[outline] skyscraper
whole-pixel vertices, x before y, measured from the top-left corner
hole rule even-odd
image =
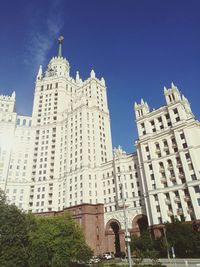
[[[97,255],[106,251],[112,251],[118,254],[125,250],[124,232],[125,224],[123,211],[124,201],[127,215],[127,223],[130,234],[138,234],[149,226],[156,236],[162,234],[163,222],[171,221],[174,215],[181,220],[191,221],[200,219],[200,172],[199,168],[200,142],[200,125],[192,113],[188,100],[182,95],[173,83],[169,89],[164,90],[166,105],[156,110],[150,111],[148,104],[142,100],[140,104],[135,103],[136,120],[138,131],[138,139],[136,143],[136,152],[128,154],[120,147],[113,150],[111,138],[110,119],[107,100],[105,79],[97,79],[94,69],[90,73],[90,77],[84,81],[80,77],[78,71],[75,78],[70,76],[70,64],[62,54],[62,48],[63,36],[58,39],[58,55],[51,59],[45,72],[40,65],[35,84],[35,91],[32,116],[20,116],[16,113],[15,106],[16,96],[14,91],[11,96],[0,96],[0,187],[6,192],[8,200],[27,212],[31,212],[42,215],[54,215],[69,211],[78,222],[83,226],[86,239]]]

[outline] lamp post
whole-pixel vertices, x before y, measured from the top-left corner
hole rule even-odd
[[[171,263],[171,261],[169,251],[168,243],[166,233],[166,228],[164,227],[163,229],[165,242],[166,244],[167,251],[167,255],[170,265]]]
[[[131,239],[130,234],[128,230],[128,225],[127,218],[126,209],[125,200],[126,202],[125,198],[124,193],[123,183],[121,183],[122,198],[123,206],[124,221],[125,229],[125,239],[127,250],[128,257],[128,261],[129,267],[132,267],[132,261],[131,256],[130,245]]]
[[[123,207],[124,224],[125,226],[125,240],[127,251],[128,257],[128,261],[129,267],[132,267],[132,261],[131,256],[130,245],[131,239],[130,234],[128,230],[128,225],[127,218],[126,207],[125,203],[126,201],[124,193],[123,180],[122,182],[120,178],[120,181],[119,190],[121,190],[122,199]],[[115,152],[114,150],[113,157],[113,173],[115,181],[115,184],[117,188],[117,181],[118,181],[116,177],[116,173],[115,156]],[[119,209],[119,200],[117,196],[117,206]],[[119,154],[122,155],[122,153]]]

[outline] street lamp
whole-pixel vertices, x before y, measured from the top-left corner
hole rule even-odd
[[[125,241],[127,250],[128,258],[129,267],[132,267],[132,261],[131,256],[130,245],[131,239],[130,234],[128,230],[128,225],[127,218],[126,207],[125,203],[126,201],[124,193],[123,180],[122,182],[120,178],[120,184],[119,189],[121,189],[121,191],[123,207],[124,222],[125,228]],[[116,174],[115,155],[115,151],[114,149],[113,158],[113,172],[115,183],[116,186],[118,181],[118,179],[117,181]],[[116,194],[117,200],[117,207],[119,208],[118,194]],[[122,149],[120,152],[120,155],[122,155]]]
[[[131,239],[130,234],[128,230],[128,224],[127,220],[126,207],[125,203],[126,199],[125,201],[124,190],[122,182],[121,184],[122,197],[123,207],[124,220],[125,230],[125,240],[127,249],[128,259],[129,267],[132,267],[132,261],[131,256],[130,245]]]
[[[163,229],[165,242],[166,244],[167,251],[167,255],[170,265],[171,263],[171,261],[169,252],[169,248],[166,234],[166,230],[165,225]]]

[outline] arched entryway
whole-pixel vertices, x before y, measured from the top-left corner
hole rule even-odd
[[[133,229],[132,230],[133,234],[140,236],[141,232],[142,233],[148,229],[148,220],[146,215],[140,214],[141,215],[137,215],[133,220],[132,225]]]
[[[111,220],[107,223],[106,228],[107,246],[107,250],[114,253],[116,257],[121,255],[121,247],[120,243],[121,239],[120,237],[122,233],[121,229],[121,225],[120,224],[117,220]]]

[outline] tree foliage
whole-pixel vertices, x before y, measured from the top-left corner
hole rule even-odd
[[[174,246],[174,252],[175,250],[176,257],[184,258],[185,257],[199,257],[200,253],[200,232],[195,231],[192,224],[181,223],[180,221],[176,220],[175,219],[173,223],[168,223],[164,226],[166,226],[166,232],[167,240],[169,243],[170,247]]]
[[[133,236],[132,238],[131,245],[131,250],[136,258],[138,259],[138,263],[141,263],[144,257],[145,258],[149,258],[151,259],[153,264],[159,264],[158,259],[159,253],[155,248],[154,244],[154,240],[151,237],[148,231],[144,231],[141,235],[140,237]]]
[[[131,247],[133,254],[141,259],[145,257],[157,259],[156,258],[168,257],[167,256],[168,249],[172,258],[172,246],[175,252],[175,256],[178,258],[192,258],[199,257],[200,249],[200,232],[195,230],[192,224],[183,223],[175,219],[172,223],[165,223],[166,233],[166,240],[164,236],[159,239],[152,239],[149,232],[142,233],[140,237],[132,237]]]
[[[0,245],[0,266],[8,267],[12,266],[14,267],[21,266],[19,267],[27,266],[28,254],[28,226],[25,214],[20,211],[16,206],[12,205],[8,205],[6,202],[6,198],[3,192],[0,191]]]
[[[88,261],[92,255],[92,251],[85,242],[83,232],[79,225],[75,223],[71,216],[67,214],[61,216],[51,217],[36,217],[30,214],[26,214],[13,205],[7,205],[4,193],[0,190],[0,266],[7,267],[66,267],[72,262],[83,261]]]
[[[64,215],[55,217],[41,217],[37,218],[37,224],[36,229],[32,232],[30,236],[31,246],[30,265],[33,267],[50,267],[48,266],[57,267],[63,267],[68,266],[70,262],[88,260],[92,256],[92,252],[90,248],[85,243],[83,234],[80,228],[68,214]]]

